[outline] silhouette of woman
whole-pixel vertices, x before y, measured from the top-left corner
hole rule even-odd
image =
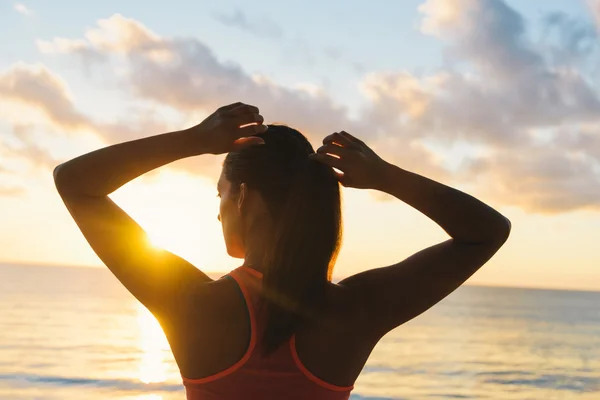
[[[375,345],[386,333],[427,310],[457,288],[495,254],[509,236],[510,222],[495,210],[467,194],[405,170],[381,159],[364,142],[343,131],[326,136],[316,154],[307,139],[295,129],[279,125],[265,125],[257,107],[237,102],[220,108],[196,127],[109,146],[60,164],[54,171],[55,184],[65,204],[91,247],[123,285],[156,316],[166,334],[183,379],[188,399],[348,399],[355,382]],[[145,231],[107,196],[137,176],[181,158],[209,154],[227,154],[218,184],[220,203],[219,217],[229,255],[244,260],[242,265],[215,281],[186,261],[167,251],[157,252],[148,247]],[[448,233],[450,239],[421,251],[394,265],[367,270],[335,283],[330,280],[341,241],[340,183],[347,187],[381,190],[398,198],[429,217]]]

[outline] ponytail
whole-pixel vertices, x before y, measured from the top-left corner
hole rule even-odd
[[[339,184],[330,167],[306,157],[300,164],[299,171],[273,230],[273,245],[264,260],[263,285],[264,307],[267,317],[267,323],[262,339],[265,355],[269,355],[299,329],[319,317],[318,312],[323,303],[326,286],[331,279],[332,269],[338,254],[341,241],[341,217]]]

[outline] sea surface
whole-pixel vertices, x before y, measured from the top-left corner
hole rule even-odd
[[[600,292],[581,292],[464,286],[426,313],[385,336],[373,352],[355,386],[353,400],[379,399],[573,399],[600,400]],[[77,399],[162,400],[185,399],[179,373],[162,332],[154,319],[119,283],[106,269],[0,265],[0,399],[20,400],[29,399]]]

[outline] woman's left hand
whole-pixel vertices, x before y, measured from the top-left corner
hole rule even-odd
[[[256,144],[264,144],[264,139],[253,135],[262,133],[267,130],[267,126],[263,125],[264,119],[259,113],[259,108],[239,102],[221,107],[199,124],[187,130],[193,135],[191,139],[194,144],[201,144],[205,153],[220,154],[238,150],[243,147]]]

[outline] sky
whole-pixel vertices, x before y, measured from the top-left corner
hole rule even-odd
[[[252,3],[231,0],[213,1],[126,2],[0,1],[0,35],[11,40],[0,41],[0,262],[101,267],[101,262],[89,248],[53,187],[52,170],[57,164],[100,147],[195,125],[221,105],[241,101],[258,106],[267,123],[285,123],[305,133],[316,148],[324,136],[343,129],[364,140],[387,161],[470,193],[505,214],[514,225],[508,243],[468,282],[474,284],[588,290],[600,290],[600,40],[600,0],[421,0],[350,2],[337,0],[292,2],[268,0]],[[227,271],[241,264],[227,255],[221,233],[215,187],[223,157],[206,155],[179,161],[147,174],[110,196],[145,228],[153,243],[181,255],[206,272]],[[394,263],[448,236],[434,223],[400,201],[382,193],[343,188],[344,240],[334,275],[340,277]]]

